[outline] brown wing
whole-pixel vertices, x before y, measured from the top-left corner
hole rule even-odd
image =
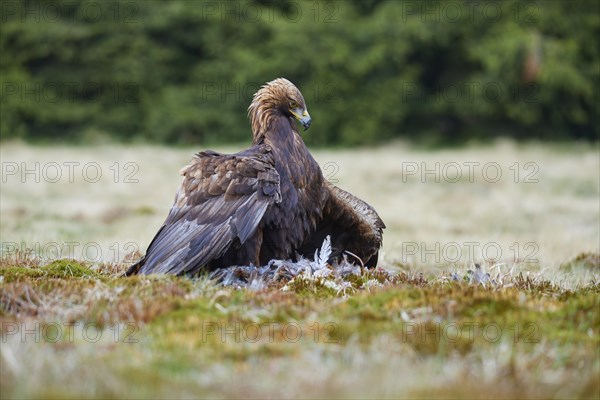
[[[144,258],[137,264],[131,267],[127,274],[143,273],[193,274],[210,261],[222,256],[236,239],[242,244],[255,232],[265,212],[270,205],[281,201],[279,175],[275,169],[270,147],[266,145],[261,145],[233,155],[222,154],[210,151],[197,154],[190,164],[180,171],[184,178],[176,197],[174,204],[165,222],[151,243]]]
[[[382,244],[382,233],[385,225],[373,207],[362,200],[325,180],[323,190],[328,191],[328,199],[325,205],[322,220],[310,238],[301,248],[299,252],[306,257],[310,257],[321,245],[327,235],[331,235],[332,249],[332,258],[340,258],[344,252],[349,252],[359,257],[366,266],[375,267],[377,263],[378,252]]]

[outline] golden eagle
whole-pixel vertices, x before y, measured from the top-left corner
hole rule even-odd
[[[127,271],[127,275],[157,273],[192,275],[203,269],[210,270],[237,265],[264,265],[273,259],[296,259],[300,256],[312,256],[328,234],[331,238],[333,260],[339,260],[345,252],[359,258],[366,266],[376,266],[384,224],[371,206],[327,181],[306,146],[297,128],[296,119],[307,129],[311,122],[304,99],[300,91],[288,79],[278,78],[262,86],[254,96],[248,111],[253,133],[253,142],[250,148],[235,154],[224,154],[211,151],[200,152],[181,172],[184,177],[168,217],[150,244],[145,256]]]

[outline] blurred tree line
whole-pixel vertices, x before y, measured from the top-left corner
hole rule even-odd
[[[1,139],[18,138],[42,142],[57,139],[69,142],[84,142],[94,138],[109,137],[121,141],[149,141],[169,144],[246,141],[250,138],[246,109],[254,92],[266,81],[282,76],[294,81],[304,93],[314,125],[305,137],[312,144],[358,145],[403,137],[434,143],[461,143],[470,139],[483,140],[499,135],[520,139],[535,138],[558,140],[580,138],[598,140],[598,88],[600,69],[600,3],[596,1],[486,1],[469,2],[389,1],[168,1],[6,1],[1,2]]]

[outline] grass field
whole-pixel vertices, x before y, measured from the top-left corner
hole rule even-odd
[[[177,173],[197,149],[169,149],[149,146],[39,147],[5,142],[0,151],[2,166],[0,291],[2,331],[0,368],[1,397],[221,397],[285,398],[324,397],[428,397],[597,398],[600,394],[600,174],[598,146],[527,144],[499,141],[492,145],[430,151],[400,143],[363,150],[323,150],[313,152],[328,178],[374,205],[387,225],[379,269],[332,279],[302,274],[289,281],[243,289],[223,287],[210,280],[167,277],[118,277],[138,251],[142,253],[167,214],[180,179]],[[478,279],[477,262],[490,279]]]

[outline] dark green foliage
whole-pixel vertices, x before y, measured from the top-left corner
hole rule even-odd
[[[515,137],[549,139],[598,138],[598,84],[600,76],[600,51],[596,43],[600,33],[600,3],[593,1],[485,2],[463,3],[387,1],[327,2],[208,2],[192,1],[82,2],[22,0],[2,2],[0,81],[2,88],[0,138],[23,138],[38,141],[60,140],[78,142],[109,136],[119,141],[146,140],[162,144],[247,141],[250,136],[246,109],[255,90],[264,82],[283,75],[297,84],[305,95],[314,123],[306,138],[310,144],[366,144],[403,136],[430,143],[484,140],[499,135]]]

